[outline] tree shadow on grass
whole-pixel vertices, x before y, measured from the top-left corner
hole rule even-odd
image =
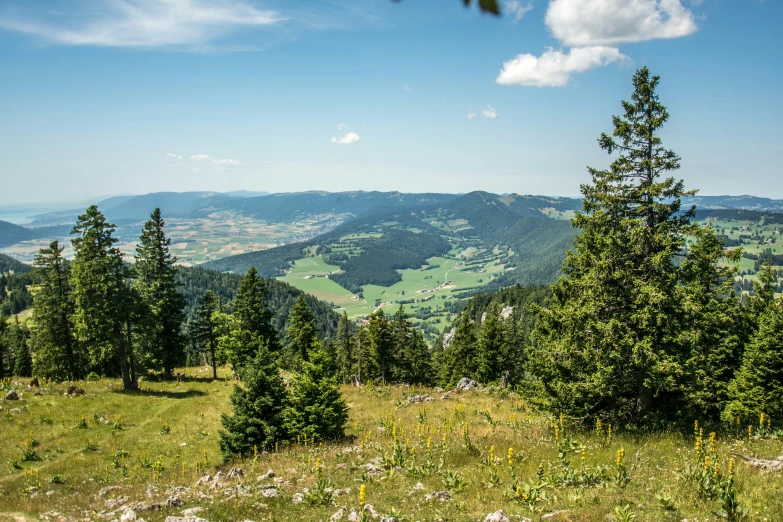
[[[151,397],[157,397],[175,399],[184,399],[188,398],[205,396],[209,394],[201,390],[187,390],[179,391],[157,390],[144,389],[136,390],[115,389],[111,392],[130,396]]]

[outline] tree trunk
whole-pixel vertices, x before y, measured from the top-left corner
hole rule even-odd
[[[211,353],[212,364],[213,372],[213,380],[217,380],[216,357],[214,344],[210,347]]]

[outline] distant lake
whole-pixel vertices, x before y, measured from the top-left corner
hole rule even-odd
[[[4,213],[0,212],[0,221],[4,221],[20,225],[28,224],[32,222],[31,212],[21,212]]]

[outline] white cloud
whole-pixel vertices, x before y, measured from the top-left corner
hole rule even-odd
[[[524,16],[528,12],[533,9],[532,1],[525,5],[519,0],[508,0],[505,4],[505,10],[508,14],[513,16],[513,23],[519,22]]]
[[[354,132],[347,132],[344,136],[338,137],[331,137],[331,143],[335,144],[348,145],[356,143],[360,140],[360,136]]]
[[[67,14],[53,15],[45,10],[29,8],[37,3],[22,3],[23,8],[6,4],[0,17],[0,28],[35,35],[58,44],[79,46],[138,47],[146,48],[163,47],[200,47],[241,28],[270,26],[284,20],[276,11],[258,9],[243,0],[115,0],[77,0]]]
[[[546,23],[553,36],[568,46],[603,46],[665,38],[676,38],[689,35],[697,31],[693,13],[682,5],[680,0],[551,0],[546,15]]]
[[[468,115],[467,113],[467,118],[468,120],[472,120],[472,119],[476,118],[477,114],[475,112],[471,111],[469,111]]]
[[[183,159],[183,157],[174,153],[169,152],[168,154],[167,152],[167,156],[174,159],[181,160]]]
[[[214,159],[212,162],[213,165],[219,169],[223,170],[232,168],[241,167],[242,163],[237,160],[229,158],[224,159]]]
[[[202,162],[209,162],[210,165],[220,170],[229,170],[243,166],[243,163],[237,160],[230,158],[214,158],[208,155],[202,154],[190,156],[191,160]]]
[[[337,129],[340,130],[345,130],[349,128],[350,127],[346,124],[341,123],[337,125]]]
[[[488,105],[487,108],[482,111],[482,117],[486,119],[496,119],[498,115],[496,110],[491,106]]]
[[[412,86],[406,85],[405,84],[402,88],[403,90],[407,92],[411,92],[414,90]]]
[[[584,72],[595,67],[604,66],[616,61],[621,61],[629,59],[617,49],[612,47],[595,46],[570,49],[567,53],[550,48],[539,57],[529,54],[520,54],[515,58],[504,63],[496,82],[500,84],[547,87],[563,87],[568,83],[573,73]]]

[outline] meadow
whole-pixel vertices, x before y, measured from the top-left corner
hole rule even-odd
[[[117,379],[75,383],[85,394],[65,396],[68,384],[45,383],[27,392],[19,379],[3,381],[3,397],[11,386],[21,391],[22,401],[0,400],[0,427],[4,438],[0,450],[0,520],[118,520],[129,509],[148,522],[157,522],[195,507],[199,518],[211,521],[250,520],[327,520],[345,507],[342,519],[366,502],[366,518],[394,516],[398,521],[480,521],[500,508],[511,520],[594,521],[695,521],[718,520],[722,503],[715,488],[719,478],[731,475],[739,504],[747,510],[747,520],[780,520],[783,515],[783,480],[779,473],[763,473],[738,459],[731,461],[732,453],[774,458],[783,453],[783,443],[765,422],[719,430],[715,437],[710,426],[700,426],[692,433],[626,433],[621,426],[604,425],[576,430],[568,419],[552,418],[533,410],[523,397],[502,389],[445,392],[421,387],[342,387],[342,393],[349,407],[348,439],[318,445],[301,438],[296,444],[258,450],[253,459],[222,465],[218,447],[221,414],[229,410],[230,380],[210,381],[207,368],[188,368],[185,381],[143,382],[141,392],[123,392]]]

